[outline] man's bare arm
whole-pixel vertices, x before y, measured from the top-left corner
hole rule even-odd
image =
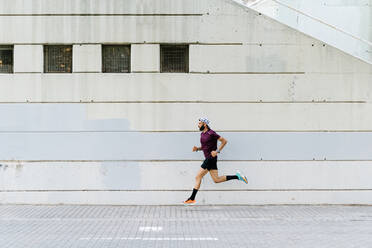
[[[227,140],[222,137],[221,137],[218,139],[221,143],[220,147],[215,151],[212,151],[211,153],[212,157],[216,157],[217,156],[217,152],[218,154],[224,147],[227,143]]]
[[[218,151],[218,152],[222,150],[227,143],[227,140],[225,138],[221,137],[218,139],[221,143],[221,144],[217,151]]]
[[[194,146],[192,151],[194,152],[202,150],[202,147],[198,147]]]

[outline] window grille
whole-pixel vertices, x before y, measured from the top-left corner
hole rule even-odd
[[[160,46],[161,60],[161,69],[160,67],[161,72],[186,72],[186,74],[189,70],[189,49],[188,45],[162,45]]]
[[[103,45],[102,48],[102,72],[107,73],[129,73],[130,71],[130,46],[128,45]]]
[[[4,46],[0,46],[0,73],[13,73],[13,46],[6,46],[2,45]]]
[[[44,46],[44,72],[51,73],[71,73],[72,71],[72,46],[70,45],[48,45]]]

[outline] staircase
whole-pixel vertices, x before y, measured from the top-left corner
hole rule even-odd
[[[301,32],[323,42],[357,58],[367,63],[372,65],[372,43],[355,35],[345,31],[340,28],[330,24],[282,2],[277,0],[231,0],[240,5],[258,12],[283,24]]]

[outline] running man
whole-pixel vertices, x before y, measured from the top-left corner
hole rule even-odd
[[[201,144],[201,147],[194,146],[192,150],[194,152],[202,150],[204,154],[205,158],[198,173],[196,177],[196,182],[192,194],[184,203],[186,205],[193,205],[196,203],[195,198],[201,184],[202,178],[209,172],[212,178],[215,183],[219,183],[234,179],[240,180],[248,184],[247,178],[238,171],[237,171],[236,175],[218,176],[217,159],[217,154],[223,149],[227,142],[227,140],[220,136],[214,131],[209,127],[209,120],[206,118],[200,118],[198,125],[200,131],[202,131],[200,140]],[[222,142],[220,146],[217,150],[217,141]]]

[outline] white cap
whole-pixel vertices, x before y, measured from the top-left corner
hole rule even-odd
[[[206,118],[199,118],[199,122],[200,121],[208,125],[209,125],[210,121]]]

